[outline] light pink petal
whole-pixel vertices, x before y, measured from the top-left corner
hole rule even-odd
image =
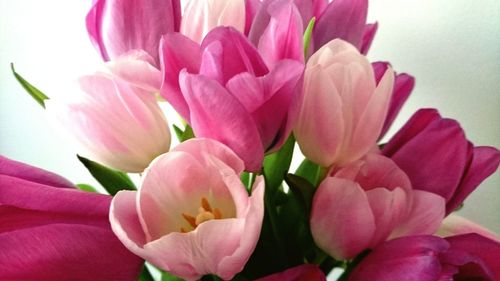
[[[14,177],[41,184],[55,187],[66,188],[74,188],[74,185],[66,179],[54,173],[44,170],[35,167],[27,164],[16,161],[0,155],[0,175],[4,175]]]
[[[255,171],[260,169],[263,159],[264,151],[258,130],[251,116],[240,103],[224,88],[220,84],[201,75],[191,75],[184,72],[181,76],[180,80],[183,93],[191,108],[191,124],[195,133],[199,137],[206,137],[218,140],[231,148],[245,163],[246,170]]]
[[[367,15],[368,0],[335,0],[328,5],[328,6],[318,19],[313,33],[314,47],[317,50],[330,41],[334,39],[339,38],[349,42],[358,48],[360,48],[362,41]]]
[[[360,52],[365,55],[367,54],[372,44],[374,38],[376,34],[378,27],[378,22],[376,22],[372,24],[367,24],[365,25],[361,44],[360,48]]]
[[[271,68],[275,66],[278,61],[285,59],[291,59],[303,62],[304,61],[303,40],[303,25],[301,17],[297,9],[294,4],[286,1],[275,1],[268,6],[268,11],[271,17],[269,24],[260,38],[258,45],[258,49],[267,65]]]
[[[443,221],[441,225],[436,234],[442,237],[445,237],[464,234],[475,233],[493,240],[500,242],[500,236],[488,229],[476,223],[465,218],[452,213],[447,216]]]
[[[190,73],[198,73],[201,62],[201,51],[200,46],[188,38],[178,33],[170,33],[163,36],[160,43],[160,56],[163,81],[161,88],[161,94],[185,120],[189,122],[189,107],[184,98],[181,92],[179,82],[179,74],[181,70],[185,69]]]
[[[126,0],[96,0],[86,18],[86,24],[91,40],[95,46],[100,52],[104,60],[111,60],[134,49],[140,49],[144,50],[155,59],[155,66],[159,65],[158,51],[159,41],[162,35],[171,32],[178,30],[180,21],[180,5],[179,0],[128,1]]]
[[[235,171],[233,172],[239,175],[244,169],[244,164],[242,160],[229,148],[223,144],[217,141],[210,139],[196,138],[191,140],[183,142],[175,147],[172,151],[181,151],[186,152],[197,158],[201,163],[206,162],[205,155],[209,155],[217,158]]]
[[[154,66],[155,62],[151,56],[142,50],[134,50],[121,56],[114,60],[107,62],[106,65],[107,69],[114,75],[120,78],[134,86],[151,93],[158,93],[162,82],[160,70]]]
[[[365,192],[354,182],[347,180],[328,177],[319,186],[314,196],[310,222],[311,232],[315,242],[320,248],[336,259],[342,259],[351,258],[355,256],[365,249],[369,247],[376,229],[374,216],[372,212]]]
[[[213,79],[224,85],[234,76],[243,72],[248,72],[255,76],[262,76],[268,73],[268,69],[257,50],[248,40],[245,36],[233,28],[229,27],[219,27],[212,30],[205,38],[202,43],[203,55],[203,61],[200,67],[200,73]]]
[[[344,119],[342,109],[342,102],[340,96],[333,83],[319,64],[310,68],[309,63],[306,68],[305,75],[304,95],[301,110],[294,129],[294,134],[302,152],[306,157],[314,162],[326,167],[331,165],[334,161],[342,142],[344,133]]]
[[[445,201],[443,197],[430,192],[415,190],[413,192],[413,202],[411,210],[406,219],[403,220],[401,224],[397,227],[391,235],[391,239],[393,238],[414,235],[434,234],[436,232],[444,218],[445,206]]]

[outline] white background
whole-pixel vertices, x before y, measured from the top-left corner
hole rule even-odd
[[[373,0],[370,5],[370,21],[379,20],[380,27],[369,56],[371,60],[388,60],[397,71],[410,73],[417,78],[416,88],[395,125],[399,127],[417,109],[423,107],[437,107],[444,116],[457,119],[465,129],[470,140],[479,145],[489,145],[500,147],[500,45],[500,0],[471,1],[467,0]],[[11,158],[54,171],[77,183],[94,182],[77,160],[74,151],[47,126],[42,108],[29,97],[10,74],[9,62],[14,62],[18,71],[41,90],[51,97],[71,94],[71,82],[80,75],[93,72],[101,60],[91,45],[85,30],[84,17],[92,1],[58,0],[41,1],[33,0],[0,0],[0,153]],[[467,201],[461,214],[483,224],[500,234],[500,172],[486,180]]]

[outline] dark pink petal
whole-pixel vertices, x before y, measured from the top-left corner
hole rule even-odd
[[[479,146],[481,147],[474,147],[472,151],[472,159],[459,186],[452,197],[447,204],[447,213],[454,211],[465,199],[468,195],[474,191],[481,182],[496,171],[500,162],[500,151],[493,147]]]
[[[224,85],[229,79],[238,74],[244,72],[248,72],[255,76],[262,76],[268,73],[269,71],[257,50],[248,40],[245,36],[232,27],[218,27],[209,32],[203,41],[201,46],[203,51],[201,64],[199,73],[215,80]]]
[[[304,60],[303,41],[303,34],[304,30],[302,20],[298,10],[297,9],[294,4],[286,1],[276,1],[268,6],[268,13],[270,14],[271,18],[267,27],[260,38],[258,46],[259,51],[267,65],[272,68],[279,61],[285,59],[291,59],[303,62]]]
[[[97,0],[87,15],[86,20],[87,29],[92,42],[99,51],[104,60],[110,60],[135,49],[139,49],[144,50],[154,58],[157,66],[159,62],[158,49],[160,39],[162,35],[179,29],[180,21],[180,4],[179,0],[155,0],[149,1],[141,0],[137,1],[117,0]]]
[[[376,22],[372,24],[366,24],[364,30],[362,41],[360,48],[360,52],[365,55],[367,54],[371,46],[376,33],[378,29],[378,22]]]
[[[260,170],[264,154],[264,150],[256,124],[240,102],[218,83],[201,75],[192,75],[185,72],[181,73],[180,82],[183,94],[190,107],[190,116],[191,124],[197,137],[205,137],[217,140],[225,144],[235,151],[238,156],[244,160],[246,169],[250,171],[255,171]]]
[[[317,265],[309,264],[304,264],[294,267],[290,268],[282,272],[276,273],[256,280],[259,281],[297,281],[301,280],[314,281],[326,281],[326,278],[324,274],[321,270]]]
[[[245,32],[244,30],[245,35],[248,35],[253,22],[256,15],[259,10],[262,3],[260,0],[245,0]]]
[[[453,120],[441,118],[436,112],[421,110],[420,109],[383,149],[383,154],[390,157],[409,177],[412,183],[413,188],[432,192],[442,196],[448,201],[453,195],[462,177],[470,157],[470,150],[463,131],[457,122]],[[428,117],[432,118],[430,123]]]
[[[160,92],[162,96],[166,99],[183,118],[189,122],[189,108],[181,92],[179,84],[179,74],[182,69],[186,69],[190,73],[198,73],[201,61],[201,50],[199,45],[190,39],[179,33],[170,33],[163,36],[160,43],[160,57],[163,81]]]
[[[500,280],[500,263],[498,262],[500,259],[500,243],[489,239],[477,234],[467,234],[455,236],[445,238],[450,244],[450,252],[455,254],[447,255],[445,261],[452,264],[458,261],[460,251],[476,258],[476,262],[473,260],[462,260],[460,264],[454,264],[455,265],[461,266],[458,276],[454,276],[460,280],[470,280],[465,278],[467,278],[482,277],[485,279],[473,279],[476,280]],[[476,266],[466,263],[476,263]],[[487,275],[490,279],[486,279]],[[477,262],[478,259],[481,262]]]
[[[368,0],[335,0],[328,5],[328,6],[317,21],[313,34],[314,48],[317,50],[330,41],[337,38],[347,41],[359,49],[361,46],[365,27],[368,5]]]
[[[438,254],[445,251],[450,245],[443,239],[431,236],[409,236],[386,242],[377,247],[368,255],[355,267],[350,276],[349,281],[399,281],[403,280],[410,281],[436,281],[441,275],[442,270],[438,256]]]
[[[41,184],[64,188],[74,188],[74,185],[66,179],[58,175],[51,172],[36,168],[32,166],[19,162],[10,159],[0,155],[0,175],[4,175],[14,177]]]

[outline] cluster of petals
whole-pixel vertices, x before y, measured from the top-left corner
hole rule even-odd
[[[169,152],[156,158],[145,171],[139,191],[120,191],[113,199],[109,216],[113,230],[117,236],[130,251],[162,269],[187,280],[195,280],[206,274],[214,274],[226,280],[230,279],[237,273],[241,271],[255,248],[260,233],[264,211],[263,199],[264,191],[263,177],[257,177],[250,198],[246,189],[240,180],[240,175],[244,168],[243,161],[227,147],[215,140],[196,138],[182,143]]]
[[[76,190],[73,184],[58,175],[0,156],[0,249],[0,280],[73,280],[77,281],[96,280],[137,280],[144,261],[128,251],[112,232],[108,217],[111,196],[92,193]]]

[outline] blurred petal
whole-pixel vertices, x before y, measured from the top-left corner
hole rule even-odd
[[[378,22],[374,22],[376,23],[365,25],[364,30],[362,41],[360,48],[360,52],[365,55],[367,54],[369,49],[370,49],[372,43],[378,28]]]
[[[324,274],[321,270],[317,265],[309,264],[304,264],[302,265],[296,266],[288,269],[282,272],[277,273],[261,278],[257,279],[257,281],[297,281],[301,280],[314,281],[326,281],[326,278]]]
[[[495,241],[500,242],[500,236],[488,229],[476,223],[465,218],[452,213],[447,216],[443,221],[441,225],[436,234],[442,237],[445,237],[464,234],[475,233]]]

